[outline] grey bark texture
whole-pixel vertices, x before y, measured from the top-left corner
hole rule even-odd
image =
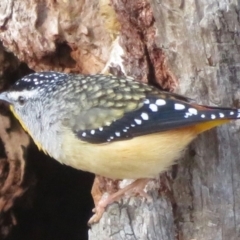
[[[153,203],[144,202],[139,198],[124,198],[121,203],[110,206],[99,223],[93,226],[89,232],[89,239],[132,239],[171,240],[175,239],[188,240],[233,240],[240,239],[240,144],[239,122],[233,122],[203,134],[196,139],[187,150],[184,156],[168,174],[172,179],[168,187],[171,193],[166,194],[162,191],[152,189],[149,193],[153,196]],[[176,75],[179,81],[179,85],[176,91],[195,99],[200,103],[221,106],[239,107],[240,90],[239,85],[240,67],[240,24],[239,20],[240,14],[239,1],[214,0],[208,1],[186,1],[150,0],[155,20],[155,24],[157,31],[157,45],[163,49],[172,72]]]

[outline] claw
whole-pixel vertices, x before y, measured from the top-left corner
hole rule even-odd
[[[95,213],[90,219],[88,223],[90,225],[96,223],[100,220],[102,216],[105,211],[106,207],[112,203],[119,200],[125,193],[130,193],[130,195],[134,195],[138,194],[144,198],[148,200],[147,201],[151,202],[152,200],[151,196],[148,195],[144,190],[145,187],[149,179],[140,179],[136,180],[132,183],[116,192],[112,194],[107,197],[103,197],[95,204],[95,208],[93,210]]]

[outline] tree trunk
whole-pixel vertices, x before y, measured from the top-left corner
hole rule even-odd
[[[0,38],[5,48],[32,69],[26,69],[12,55],[4,62],[5,53],[1,54],[1,75],[5,80],[4,85],[0,80],[0,88],[5,88],[14,80],[28,72],[43,70],[53,70],[69,72],[90,73],[109,72],[120,75],[124,74],[132,76],[137,80],[157,85],[166,90],[177,92],[197,100],[198,103],[220,106],[239,107],[239,74],[240,50],[239,46],[240,24],[239,19],[240,7],[238,1],[214,0],[209,1],[143,0],[109,0],[73,1],[2,0],[0,6]],[[119,202],[108,207],[99,223],[92,225],[89,231],[89,240],[101,239],[184,240],[221,240],[240,239],[240,166],[239,123],[235,122],[203,134],[196,139],[186,151],[183,158],[170,170],[158,179],[150,181],[146,188],[153,201],[148,202],[140,197],[125,197]],[[20,207],[22,212],[21,202],[16,206],[15,199],[30,199],[32,203],[36,197],[43,203],[45,193],[27,195],[27,189],[37,188],[43,185],[35,184],[33,178],[26,177],[26,172],[39,171],[29,165],[36,159],[43,160],[43,155],[35,151],[34,155],[30,155],[26,169],[19,139],[24,140],[24,147],[29,141],[19,127],[13,128],[14,135],[8,131],[10,123],[4,112],[0,111],[1,117],[0,136],[8,154],[1,154],[0,191],[0,216],[0,238],[8,234],[12,225],[21,224],[21,218],[15,218],[15,210]],[[43,204],[42,209],[48,208],[48,215],[56,215],[51,211],[60,194],[61,198],[76,201],[76,191],[61,191],[61,181],[51,182],[55,173],[59,172],[60,179],[73,176],[73,170],[63,166],[51,165],[50,160],[45,158],[41,166],[47,180],[46,187],[50,183],[58,189],[46,201],[50,206]],[[72,207],[77,210],[69,213],[67,207],[60,205],[61,219],[68,219],[55,227],[60,234],[62,229],[72,229],[67,234],[66,239],[79,239],[79,228],[74,217],[65,218],[68,213],[71,217],[76,212],[81,217],[84,212],[86,198]],[[35,228],[28,226],[28,232],[36,232],[28,235],[21,234],[25,240],[37,238],[43,240],[48,238],[42,232],[46,231],[40,223]],[[69,180],[69,187],[90,179],[78,176],[84,174],[76,170],[74,179]],[[107,181],[99,195],[103,195],[112,181]],[[127,182],[113,183],[115,189]],[[10,73],[18,67],[20,69],[8,79]],[[50,239],[59,239],[58,235],[51,235]],[[18,145],[11,144],[13,138]],[[17,237],[9,237],[14,240],[21,239]],[[78,205],[83,205],[82,209],[78,210]],[[41,173],[38,182],[42,182]]]
[[[159,31],[158,42],[168,57],[172,70],[179,80],[178,92],[196,99],[199,103],[221,106],[239,107],[239,74],[240,50],[239,45],[240,41],[239,2],[235,1],[230,2],[222,0],[209,2],[197,1],[183,1],[180,6],[178,1],[152,1],[152,7],[156,21],[156,26]],[[174,173],[173,191],[175,202],[175,215],[177,232],[180,239],[240,239],[240,202],[239,198],[240,188],[239,174],[240,170],[240,148],[239,123],[235,122],[203,134],[192,144],[190,153],[179,163]]]

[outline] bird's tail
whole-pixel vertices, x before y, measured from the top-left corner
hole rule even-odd
[[[195,128],[198,133],[200,133],[208,130],[212,128],[229,122],[232,120],[240,119],[240,109],[226,108],[217,107],[203,106],[198,106],[200,105],[196,106],[196,109],[198,109],[198,117],[201,119],[198,124],[196,124]]]

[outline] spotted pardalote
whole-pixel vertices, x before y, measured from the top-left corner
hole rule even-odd
[[[55,72],[42,72],[31,74],[19,80],[7,91],[0,94],[0,99],[9,103],[12,112],[32,138],[38,147],[61,163],[86,171],[107,177],[117,179],[128,178],[132,179],[153,178],[173,164],[180,155],[185,147],[200,133],[234,119],[240,118],[240,111],[236,109],[204,106],[194,103],[189,99],[183,96],[161,91],[152,86],[135,81],[131,78],[124,78],[102,75],[87,75],[67,74]]]
[[[1,94],[0,98],[10,104],[10,108],[23,127],[31,136],[39,148],[62,163],[111,178],[134,178],[155,177],[161,170],[166,169],[196,135],[215,126],[240,117],[240,113],[238,109],[223,108],[203,106],[192,103],[188,98],[171,93],[164,92],[146,84],[135,81],[131,78],[118,78],[113,76],[97,75],[78,75],[53,72],[32,73],[19,80],[7,91]],[[162,165],[161,156],[165,156],[166,163]],[[148,171],[149,168],[158,169]],[[141,148],[141,154],[138,153]]]

